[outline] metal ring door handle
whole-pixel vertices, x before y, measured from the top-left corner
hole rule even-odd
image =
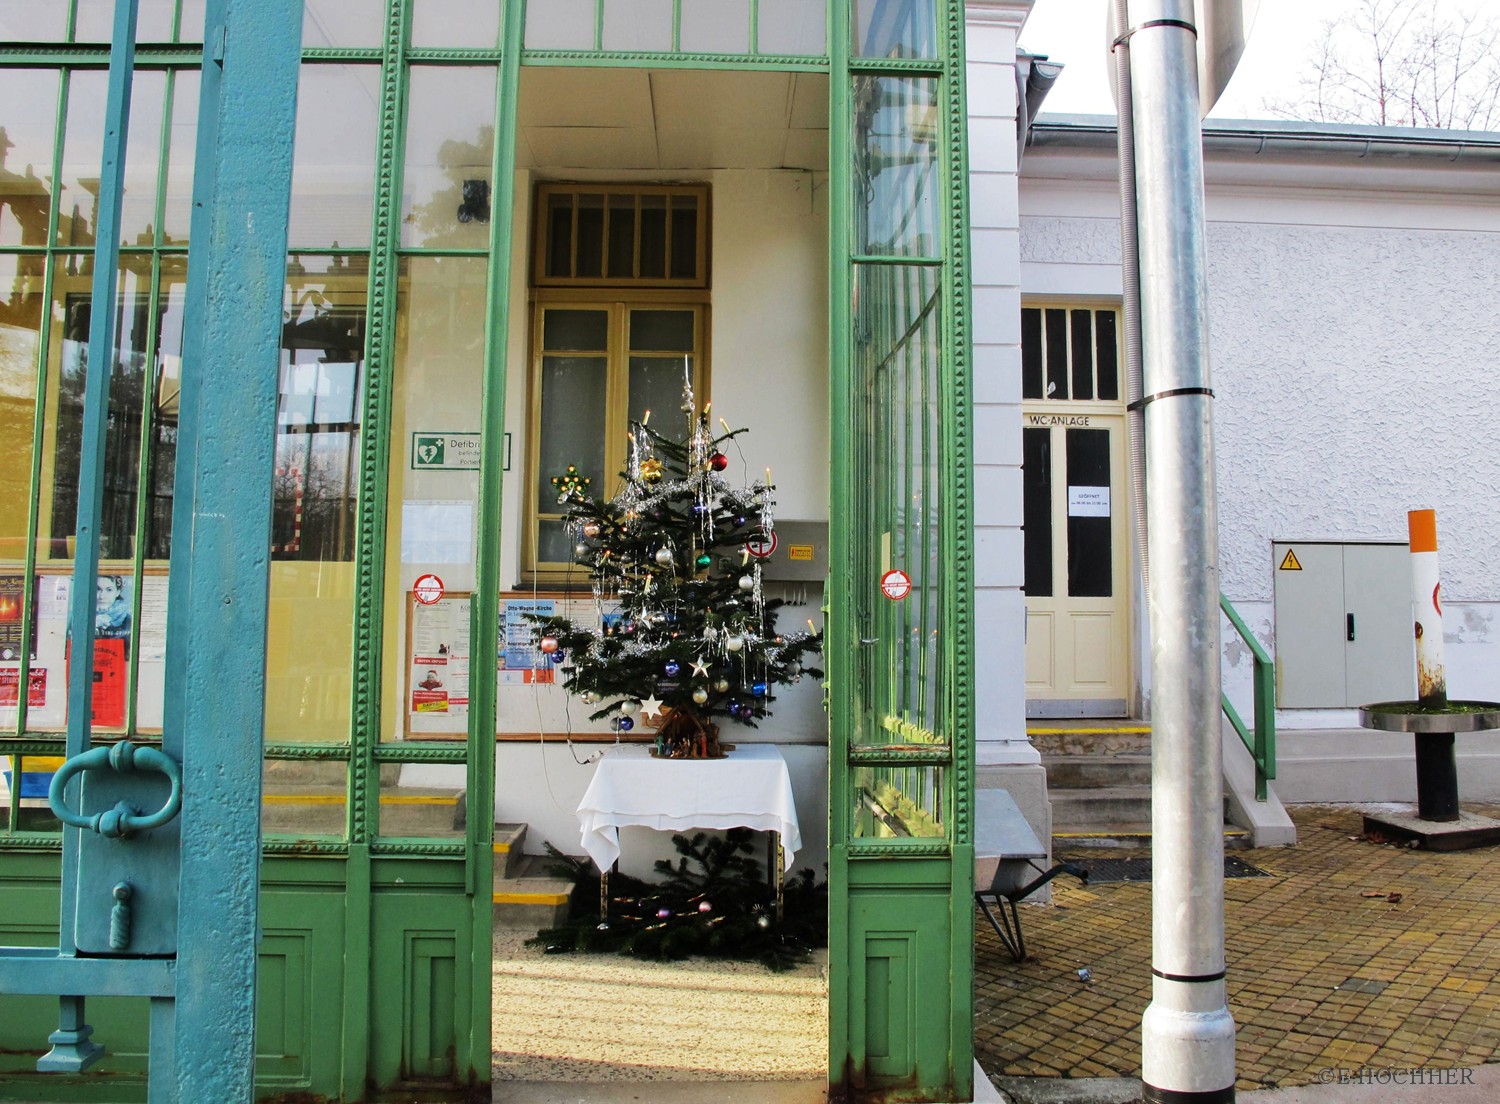
[[[92,830],[107,838],[123,838],[134,832],[157,828],[171,821],[180,811],[182,800],[182,783],[178,763],[163,751],[149,747],[138,747],[126,739],[110,747],[98,747],[68,759],[54,775],[47,795],[51,811],[65,824],[82,829]],[[145,816],[122,800],[111,809],[89,816],[73,812],[64,802],[65,788],[72,777],[86,771],[107,769],[124,774],[139,769],[159,772],[167,776],[171,786],[168,798],[160,810]]]

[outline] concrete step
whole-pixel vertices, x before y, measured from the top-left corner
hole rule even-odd
[[[514,873],[508,877],[495,876],[493,896],[493,914],[495,927],[536,931],[561,925],[568,918],[568,903],[573,884],[571,879],[554,877],[545,871],[546,857],[525,855],[514,867]]]
[[[382,786],[379,796],[379,831],[381,835],[454,839],[463,837],[465,811],[462,791],[446,788],[402,787]],[[343,786],[313,785],[267,785],[262,797],[262,829],[267,832],[299,834],[341,834],[345,831],[347,796]]]
[[[1080,849],[1109,848],[1134,849],[1150,849],[1152,842],[1152,824],[1147,820],[1109,824],[1100,824],[1090,828],[1058,831],[1053,833],[1052,844],[1054,855]],[[1245,829],[1226,825],[1223,834],[1225,850],[1247,849],[1253,846],[1252,834]]]
[[[1074,829],[1092,829],[1103,824],[1149,823],[1151,818],[1151,791],[1149,785],[1120,785],[1116,786],[1098,786],[1086,789],[1049,789],[1049,797],[1052,803],[1052,824],[1054,833]]]
[[[523,848],[527,824],[505,823],[495,825],[493,849],[494,853],[494,870],[496,879],[519,877],[519,869],[526,857]]]
[[[1151,780],[1151,762],[1149,753],[1132,752],[1124,754],[1051,754],[1040,757],[1046,771],[1049,790],[1149,785]]]

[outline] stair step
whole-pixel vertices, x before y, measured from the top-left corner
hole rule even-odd
[[[1149,785],[1126,785],[1122,786],[1102,786],[1086,789],[1049,789],[1049,797],[1052,803],[1052,821],[1054,830],[1091,829],[1101,824],[1149,823],[1151,814],[1151,790]]]
[[[1054,832],[1052,838],[1054,854],[1080,849],[1107,848],[1136,849],[1150,849],[1152,842],[1152,827],[1149,820],[1100,825],[1092,828]],[[1223,832],[1225,850],[1249,849],[1253,843],[1251,833],[1245,829],[1226,825]]]
[[[448,788],[392,787],[383,787],[378,796],[381,835],[450,838],[464,835],[464,792]],[[306,834],[342,834],[345,829],[347,795],[343,786],[311,785],[269,786],[262,796],[262,826],[264,831]]]
[[[513,876],[495,878],[492,898],[495,927],[536,931],[561,925],[568,918],[568,905],[573,886],[572,879],[556,877],[545,871],[546,859],[540,856],[524,856],[516,865],[517,873]]]
[[[1048,790],[1149,785],[1151,780],[1151,759],[1149,753],[1132,752],[1118,755],[1095,754],[1061,755],[1042,755],[1041,762],[1047,773]]]
[[[524,841],[527,829],[525,824],[506,823],[495,825],[493,846],[495,873],[496,878],[509,878],[518,876],[520,867],[526,857],[524,853]]]

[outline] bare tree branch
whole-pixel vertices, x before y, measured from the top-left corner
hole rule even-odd
[[[1487,129],[1500,123],[1500,19],[1475,0],[1360,0],[1348,14],[1324,24],[1300,84],[1300,93],[1290,99],[1265,101],[1265,106],[1274,116],[1331,122],[1442,128]]]

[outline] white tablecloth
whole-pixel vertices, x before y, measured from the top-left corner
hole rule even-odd
[[[788,768],[778,748],[768,744],[741,744],[723,760],[677,760],[652,758],[644,745],[620,745],[604,755],[578,808],[583,848],[603,872],[609,870],[620,854],[619,827],[640,826],[683,834],[693,830],[741,827],[780,832],[786,870],[790,869],[801,839]]]

